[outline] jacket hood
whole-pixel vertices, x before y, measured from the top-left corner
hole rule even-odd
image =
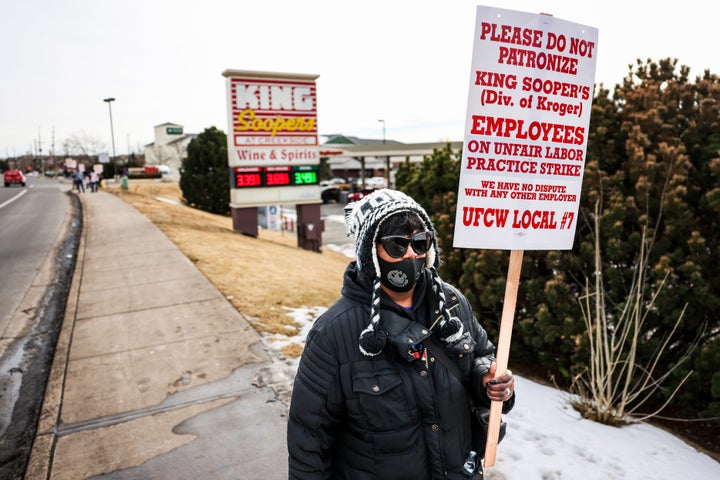
[[[369,306],[372,298],[373,284],[366,276],[361,274],[356,261],[352,261],[347,266],[343,276],[343,285],[341,291],[341,295],[350,299]]]

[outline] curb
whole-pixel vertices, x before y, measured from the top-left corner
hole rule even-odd
[[[77,310],[77,303],[82,276],[82,267],[84,260],[86,233],[83,227],[81,232],[76,256],[70,289],[67,298],[66,308],[51,365],[37,427],[36,434],[25,473],[24,479],[29,480],[49,479],[51,470],[56,438],[57,427],[61,420],[61,408],[63,388],[65,382],[66,370]],[[77,216],[82,220],[84,215],[82,200],[78,199],[79,210]],[[76,221],[74,216],[70,221]]]

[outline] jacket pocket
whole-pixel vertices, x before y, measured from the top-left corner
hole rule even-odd
[[[372,372],[363,371],[354,373],[352,384],[353,392],[357,400],[356,406],[361,412],[367,424],[367,428],[371,431],[379,432],[394,430],[407,426],[412,423],[407,400],[404,390],[401,375],[394,370],[386,369]]]

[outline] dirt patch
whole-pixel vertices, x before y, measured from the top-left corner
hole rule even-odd
[[[112,185],[107,190],[127,202],[149,218],[197,267],[219,291],[228,298],[234,307],[248,317],[255,319],[251,325],[261,333],[278,333],[293,335],[297,333],[298,325],[287,313],[287,308],[328,307],[340,296],[343,272],[350,259],[342,254],[325,249],[320,253],[299,249],[295,234],[260,229],[258,239],[233,231],[231,217],[208,213],[182,205],[182,193],[177,183],[145,182],[133,182],[126,192]],[[301,350],[296,348],[285,353],[298,357]]]

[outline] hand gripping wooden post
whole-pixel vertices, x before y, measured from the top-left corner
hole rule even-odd
[[[513,323],[523,256],[523,250],[512,250],[510,256],[501,322],[497,349],[495,378],[504,374],[507,370]],[[493,466],[495,462],[499,437],[502,409],[502,401],[492,401],[491,405],[484,462],[485,467]]]

